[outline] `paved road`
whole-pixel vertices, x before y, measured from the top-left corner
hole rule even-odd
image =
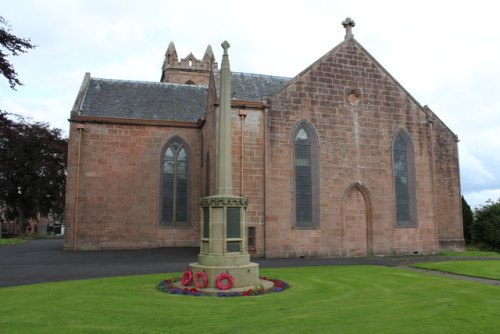
[[[63,250],[63,239],[40,239],[38,240],[31,240],[25,243],[5,246],[0,247],[0,287],[45,282],[129,275],[158,273],[174,271],[182,271],[189,262],[195,260],[197,255],[197,248],[162,248],[146,250],[100,251],[71,252]]]
[[[129,275],[162,273],[183,271],[188,264],[197,260],[198,248],[160,248],[144,250],[100,251],[90,251],[72,252],[63,250],[63,241],[59,239],[41,239],[39,240],[31,240],[25,243],[0,247],[0,287],[47,282]],[[438,257],[409,256],[405,257],[342,258],[316,259],[252,259],[263,268],[301,266],[344,265],[367,264],[389,266],[403,266],[416,262],[442,260],[446,258]]]

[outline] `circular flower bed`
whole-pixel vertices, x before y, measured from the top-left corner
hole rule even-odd
[[[261,286],[241,292],[237,291],[221,291],[217,293],[217,297],[239,297],[244,296],[244,297],[264,295],[274,293],[281,292],[290,287],[287,283],[283,281],[278,279],[274,279],[263,276],[261,276],[260,279],[270,281],[274,284],[271,288],[267,289]],[[176,278],[172,279],[167,279],[160,282],[157,287],[160,290],[167,293],[180,295],[201,296],[209,296],[209,294],[204,293],[196,288],[194,287],[189,287],[179,288],[174,285],[180,280],[182,284],[182,279]],[[196,278],[195,283],[196,285]]]
[[[195,288],[179,288],[174,286],[174,283],[178,281],[178,279],[168,279],[163,281],[158,285],[158,288],[162,291],[172,294],[185,295],[197,296],[201,296],[203,294]]]

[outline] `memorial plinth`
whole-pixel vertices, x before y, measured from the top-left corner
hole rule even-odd
[[[208,283],[207,288],[216,288],[216,279],[219,274],[226,272],[230,274],[234,279],[234,283],[233,288],[251,288],[259,285],[259,269],[258,264],[250,262],[250,256],[247,250],[247,242],[245,214],[248,201],[246,198],[231,196],[214,196],[203,198],[201,202],[201,214],[202,220],[201,224],[200,253],[198,256],[198,262],[189,265],[193,273],[204,271],[208,277]]]

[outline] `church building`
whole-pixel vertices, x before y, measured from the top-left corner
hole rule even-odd
[[[442,250],[460,250],[464,248],[457,137],[428,106],[421,106],[353,36],[354,21],[348,18],[342,23],[347,32],[343,41],[293,78],[238,72],[231,73],[232,179],[234,194],[248,199],[246,214],[248,251],[258,257],[317,257],[420,254],[432,254]],[[179,59],[174,44],[170,43],[166,52],[159,82],[131,81],[96,78],[86,73],[71,113],[67,181],[65,250],[124,249],[166,247],[200,247],[202,220],[200,199],[215,194],[220,72],[210,45],[201,60],[191,54]]]

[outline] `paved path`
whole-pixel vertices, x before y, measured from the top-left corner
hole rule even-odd
[[[456,279],[475,282],[489,285],[500,286],[500,281],[498,280],[488,279],[455,274],[432,270],[415,268],[406,266],[401,266],[400,268],[407,270],[424,273],[434,275]]]
[[[63,241],[59,239],[42,239],[38,240],[31,240],[25,243],[0,247],[0,287],[47,282],[117,276],[174,272],[184,271],[186,265],[197,260],[198,248],[160,248],[144,250],[102,251],[90,251],[72,252],[63,250]],[[345,265],[378,265],[394,267],[403,267],[415,262],[434,261],[442,261],[453,258],[425,256],[410,256],[406,257],[386,257],[307,259],[252,259],[259,264],[261,268],[269,268],[301,266]]]

